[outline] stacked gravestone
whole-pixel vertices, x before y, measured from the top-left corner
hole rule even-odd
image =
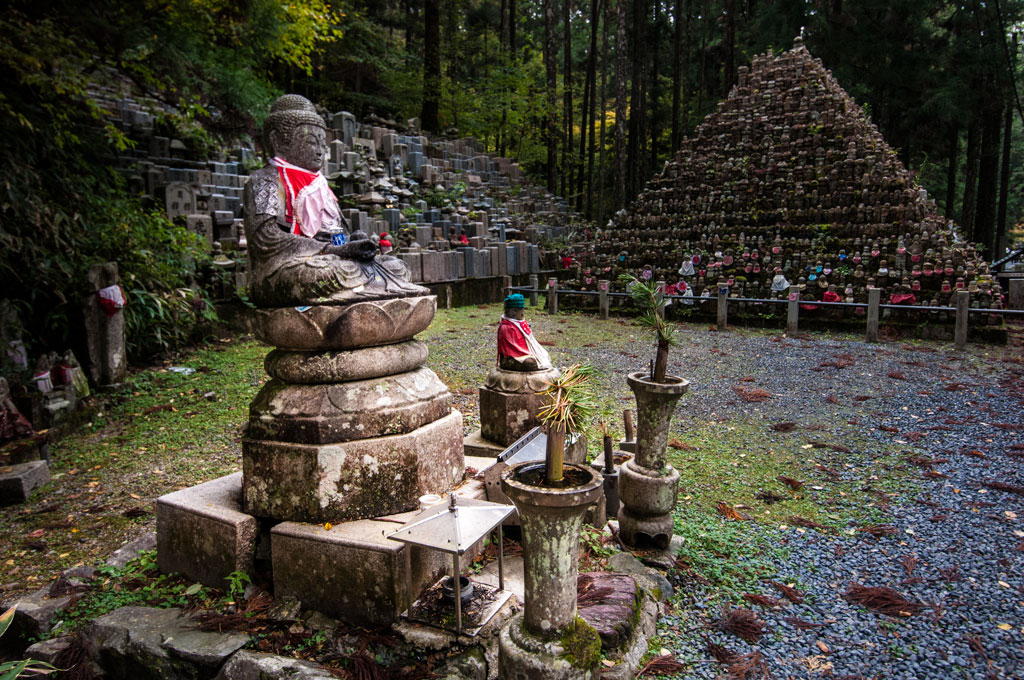
[[[866,302],[868,286],[883,288],[883,302],[947,306],[956,288],[969,288],[982,305],[1000,304],[999,291],[974,247],[961,242],[863,112],[798,38],[793,49],[778,56],[756,56],[750,68],[739,68],[738,83],[637,198],[629,211],[599,236],[589,257],[580,257],[579,285],[584,277],[614,278],[620,273],[641,273],[648,279],[685,283],[696,295],[723,282],[735,297],[778,297],[787,294],[781,280],[802,286],[801,298]]]

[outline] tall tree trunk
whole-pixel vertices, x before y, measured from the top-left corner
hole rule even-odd
[[[673,154],[678,148],[681,140],[680,108],[682,84],[682,46],[683,26],[682,17],[684,0],[676,0],[673,21],[674,28],[673,43],[672,94],[671,150]]]
[[[590,160],[590,170],[587,174],[592,177],[593,156],[592,151],[593,141],[594,103],[596,99],[596,78],[597,38],[600,15],[600,0],[591,0],[591,34],[586,69],[583,106],[581,113],[581,136],[578,166],[577,197],[577,211],[582,210],[584,203],[584,166],[588,156]],[[586,209],[588,218],[590,217],[589,204]],[[591,151],[588,155],[588,143]]]
[[[517,7],[517,0],[508,0],[508,20],[509,42],[509,50],[514,60],[517,55],[517,36],[516,29]]]
[[[950,139],[950,150],[947,167],[947,178],[945,207],[944,214],[946,218],[951,219],[955,217],[955,197],[957,170],[959,159],[958,155],[960,130],[958,126],[952,124]]]
[[[557,161],[558,131],[557,120],[557,80],[555,46],[555,15],[554,0],[544,0],[543,7],[545,22],[543,59],[545,64],[546,76],[546,90],[547,110],[545,116],[545,121],[547,152],[547,188],[549,192],[555,193],[557,189]]]
[[[597,176],[597,180],[601,190],[599,194],[600,198],[597,204],[597,228],[604,228],[604,212],[606,201],[604,197],[605,179],[606,143],[607,91],[608,50],[610,17],[610,1],[606,0],[605,4],[604,19],[602,34],[601,76],[600,109],[601,115],[598,142],[600,146],[599,166]],[[590,181],[588,191],[588,203],[593,205],[593,196],[595,192],[594,182]]]
[[[999,142],[1003,116],[1003,109],[1000,98],[994,96],[996,92],[993,81],[988,102],[983,111],[982,136],[978,176],[977,203],[975,223],[975,240],[983,245],[986,256],[991,256],[994,250],[994,240],[999,168]],[[994,98],[996,103],[991,103]]]
[[[573,98],[572,75],[571,22],[571,0],[563,0],[563,34],[564,38],[563,95],[563,112],[564,126],[562,156],[561,195],[571,202],[571,197],[567,194],[572,191],[572,173],[574,165],[572,157],[573,151]]]
[[[644,83],[643,78],[645,58],[644,49],[644,27],[646,23],[645,0],[632,0],[632,42],[630,54],[632,60],[631,89],[629,104],[627,163],[627,201],[635,195],[641,171],[640,167],[643,162],[644,104]]]
[[[735,18],[736,10],[736,4],[735,0],[725,0],[725,57],[723,79],[723,96],[727,96],[735,80],[735,48],[736,22]]]
[[[974,240],[975,208],[975,199],[977,187],[978,163],[980,148],[981,126],[976,113],[969,126],[967,138],[966,163],[964,178],[964,189],[961,207],[961,223],[964,229],[965,237],[970,240]]]
[[[701,14],[701,36],[700,63],[698,81],[698,92],[697,115],[699,120],[703,113],[703,104],[706,87],[706,75],[707,45],[709,14],[710,9],[709,4],[709,0],[703,0],[703,10]]]
[[[616,60],[615,69],[616,98],[614,151],[615,170],[613,179],[614,193],[615,198],[613,208],[615,210],[621,209],[625,204],[626,162],[626,126],[627,122],[626,65],[627,58],[626,19],[626,0],[617,0]]]
[[[1002,256],[1009,244],[1007,236],[1007,215],[1011,152],[1011,142],[1013,123],[1013,108],[1012,97],[1006,102],[1003,125],[1003,140],[1000,176],[1000,191],[995,239],[994,239],[996,251],[991,259],[996,259]]]
[[[421,118],[421,125],[424,130],[437,133],[439,126],[439,101],[441,85],[441,57],[440,0],[424,0],[424,53],[423,88]]]

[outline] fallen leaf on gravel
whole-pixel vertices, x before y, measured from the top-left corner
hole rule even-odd
[[[803,594],[794,588],[785,584],[774,581],[766,581],[771,585],[780,591],[788,599],[795,604],[801,604],[804,600]]]
[[[754,644],[762,635],[766,624],[751,610],[744,608],[731,608],[725,607],[719,620],[711,626],[716,629],[733,634],[750,644]]]
[[[736,510],[728,504],[722,501],[718,501],[716,504],[717,511],[724,516],[729,519],[744,521],[749,519],[749,518]]]
[[[893,433],[897,433],[899,431],[898,428],[889,426],[881,425],[880,424],[879,429],[885,432]]]
[[[849,602],[859,604],[869,609],[875,610],[887,615],[908,617],[922,612],[928,607],[924,604],[908,600],[893,589],[884,586],[870,587],[855,583],[850,585],[842,597]]]
[[[816,646],[825,654],[829,654],[830,650],[828,646],[823,641],[819,640],[816,642]]]
[[[815,623],[806,621],[796,617],[785,617],[784,621],[798,630],[810,630],[824,627],[825,623]]]
[[[680,441],[679,439],[673,438],[668,442],[668,446],[674,449],[685,451],[691,451],[696,448],[688,444]]]
[[[1001,630],[1007,631],[1012,629],[1012,625],[1007,623],[999,623],[1001,624],[997,624],[997,628]]]
[[[887,374],[889,378],[897,380],[905,380],[906,376],[902,373],[898,371],[891,371]]]
[[[784,484],[794,490],[798,491],[802,489],[804,485],[804,482],[797,480],[793,478],[782,475],[778,475],[776,478],[778,481]]]
[[[747,387],[743,385],[734,385],[733,390],[743,401],[750,402],[763,402],[772,397],[771,393],[760,388],[752,387]]]
[[[793,422],[779,422],[771,425],[771,429],[776,432],[791,432],[797,428],[797,424]]]

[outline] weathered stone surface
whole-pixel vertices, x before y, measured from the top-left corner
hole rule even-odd
[[[36,460],[0,468],[0,506],[16,504],[23,502],[31,495],[32,491],[50,480],[49,466],[46,461]]]
[[[72,640],[70,636],[64,636],[46,640],[32,644],[25,651],[24,657],[47,663],[52,665],[56,663],[57,657],[70,647]]]
[[[464,469],[461,413],[453,409],[449,415],[405,434],[321,445],[243,439],[243,491],[245,511],[257,516],[298,521],[324,522],[386,515],[414,509],[421,494],[446,492],[461,479]]]
[[[582,478],[577,485],[563,488],[545,487],[527,483],[518,474],[536,464],[530,462],[513,465],[502,474],[501,488],[516,506],[522,526],[523,540],[525,594],[524,624],[529,634],[550,639],[558,635],[575,618],[576,606],[577,557],[579,550],[579,535],[582,517],[587,508],[604,493],[601,473],[582,466],[566,466],[566,475],[579,474]]]
[[[474,646],[464,652],[449,659],[442,668],[440,672],[444,680],[487,680],[488,674],[488,668],[484,651],[478,646]]]
[[[236,473],[160,497],[157,501],[157,563],[162,572],[177,572],[210,587],[224,588],[227,575],[236,570],[252,573],[256,542],[259,534],[259,523],[255,518],[241,511],[242,474]]]
[[[261,309],[256,311],[255,333],[260,340],[277,348],[303,351],[356,348],[390,344],[407,340],[430,325],[436,310],[436,296],[419,296],[352,303],[344,305],[320,305],[308,307],[288,307]]]
[[[537,413],[546,405],[547,397],[534,393],[511,394],[482,387],[479,390],[481,433],[485,439],[507,446],[511,444],[540,423]]]
[[[138,557],[141,552],[156,549],[157,545],[156,532],[147,532],[116,550],[106,561],[106,565],[117,567],[123,567],[130,561]]]
[[[464,439],[464,451],[466,456],[484,457],[493,459],[500,455],[506,447],[504,445],[489,441],[483,438],[482,429],[477,429]]]
[[[378,378],[341,383],[295,385],[272,379],[263,387],[250,406],[248,438],[314,444],[327,444],[407,433],[447,415],[451,409],[451,396],[447,388],[429,368],[422,367],[409,372]]]
[[[494,366],[488,372],[484,385],[491,390],[514,394],[535,393],[540,392],[550,387],[550,383],[560,375],[560,371],[555,368],[544,369],[535,371],[510,371]]]
[[[101,289],[118,284],[119,280],[117,264],[109,262],[91,266],[87,276],[90,292],[85,301],[84,321],[88,353],[88,373],[92,382],[97,385],[109,385],[118,384],[124,381],[127,369],[125,346],[124,313],[119,310],[109,317],[100,303],[97,293]]]
[[[599,667],[581,668],[572,665],[564,654],[564,650],[556,640],[546,641],[530,635],[524,628],[523,621],[524,615],[519,612],[501,632],[499,639],[499,680],[595,680],[600,677]]]
[[[650,592],[659,601],[665,601],[674,593],[674,588],[665,576],[658,570],[645,566],[642,562],[629,552],[620,552],[611,556],[608,561],[609,569],[636,577],[639,585]]]
[[[211,677],[225,660],[248,642],[249,636],[238,632],[224,633],[199,631],[192,620],[183,616],[180,609],[159,609],[144,607],[124,607],[96,619],[84,630],[83,637],[90,657],[104,669],[107,678],[112,680],[173,679],[191,680]]]
[[[224,665],[214,680],[334,680],[335,676],[322,667],[310,662],[271,654],[242,650],[233,655]]]
[[[56,613],[64,609],[71,602],[72,596],[53,597],[49,595],[49,585],[24,597],[14,603],[15,613],[10,626],[5,636],[10,636],[11,639],[22,639],[37,638],[51,630],[54,619]]]
[[[319,525],[282,521],[271,532],[275,596],[295,596],[322,613],[351,624],[389,624],[409,605],[409,574],[405,551],[411,549],[412,586],[415,594],[436,581],[450,566],[450,556],[437,551],[418,548],[385,538],[399,527],[397,523],[374,520],[361,520],[333,526],[329,531]],[[390,518],[406,521],[412,514]]]
[[[601,636],[603,650],[615,650],[631,639],[634,627],[639,618],[639,609],[641,601],[641,592],[637,586],[635,579],[627,575],[608,572],[588,572],[578,576],[578,615],[589,623]]]
[[[264,363],[267,373],[285,383],[302,384],[321,384],[370,379],[414,370],[423,365],[428,355],[428,348],[424,343],[414,340],[401,343],[343,351],[295,352],[275,350],[268,355]]]

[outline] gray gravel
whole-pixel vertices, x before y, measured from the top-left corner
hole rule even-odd
[[[853,419],[861,436],[852,453],[813,452],[814,457],[868,488],[889,469],[875,460],[896,448],[903,456],[947,459],[931,467],[943,477],[924,477],[925,468],[908,466],[916,489],[893,499],[882,521],[897,528],[897,534],[876,539],[861,533],[839,535],[745,523],[746,530],[788,547],[788,558],[772,560],[776,580],[796,583],[806,595],[806,602],[773,611],[751,606],[766,623],[765,633],[754,646],[706,626],[718,616],[713,594],[698,583],[682,581],[678,607],[658,623],[664,644],[691,666],[682,678],[723,678],[727,670],[709,656],[704,643],[709,639],[740,653],[759,650],[774,678],[1024,678],[1024,497],[983,486],[993,480],[1024,486],[1024,458],[1010,456],[1012,445],[1024,445],[1024,431],[1005,427],[1023,424],[1024,379],[1019,340],[1013,339],[1010,347],[973,346],[965,353],[954,352],[950,343],[912,345],[901,342],[874,344],[820,334],[786,338],[777,332],[732,331],[720,334],[697,324],[680,326],[680,346],[672,350],[671,372],[689,378],[692,386],[675,413],[673,434],[684,438],[687,428],[734,420],[825,425],[815,438],[841,443]],[[595,336],[592,344],[572,328],[595,328],[577,316],[550,317],[530,309],[527,315],[539,339],[553,342],[552,356],[559,365],[586,360],[603,371],[602,394],[623,409],[634,405],[623,375],[646,368],[651,344],[642,330],[612,318],[613,338]],[[929,605],[920,616],[891,618],[848,603],[841,597],[851,583],[892,587],[908,599]],[[491,330],[433,337],[445,350],[477,355]],[[732,391],[736,384],[749,384],[774,393],[764,403],[745,403]],[[814,630],[799,630],[784,621],[788,616],[826,625]],[[476,419],[474,396],[457,398],[470,423]],[[910,555],[918,562],[909,576],[902,560]],[[776,596],[780,594],[765,583],[760,593]]]

